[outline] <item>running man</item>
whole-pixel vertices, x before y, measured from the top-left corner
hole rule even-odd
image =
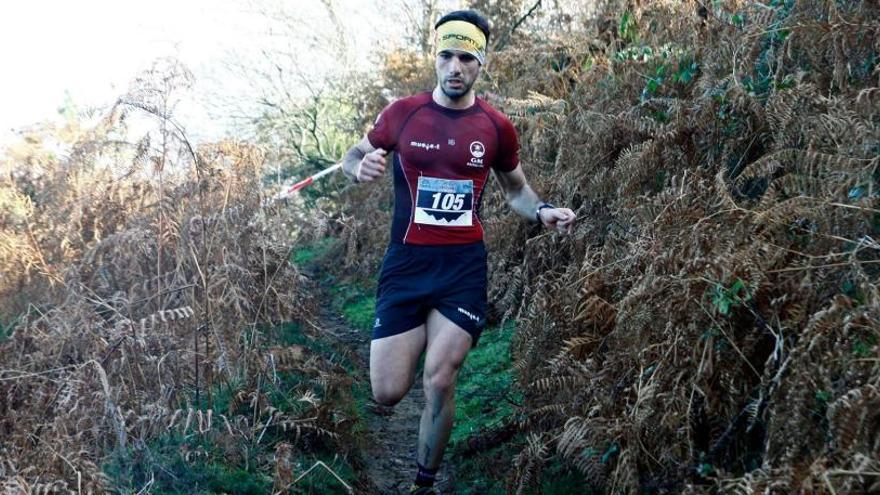
[[[470,348],[475,345],[485,324],[487,301],[487,259],[479,210],[490,168],[494,171],[511,208],[520,215],[553,230],[570,233],[576,217],[569,208],[557,208],[541,200],[529,186],[518,159],[519,147],[516,129],[506,117],[474,94],[473,86],[485,61],[489,29],[487,20],[473,11],[455,11],[444,16],[435,24],[436,72],[437,82],[434,90],[401,99],[384,108],[367,136],[347,152],[342,169],[354,182],[371,182],[383,176],[387,166],[387,153],[394,151],[392,166],[395,202],[390,243],[383,261],[377,293],[376,315],[370,350],[370,378],[374,400],[389,407],[399,402],[412,386],[419,357],[426,351],[423,376],[426,405],[421,417],[417,454],[417,475],[410,493],[423,494],[439,493],[432,486],[451,432],[454,410],[454,392],[458,372]]]

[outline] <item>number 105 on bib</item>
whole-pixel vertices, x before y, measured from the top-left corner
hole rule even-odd
[[[424,177],[419,177],[414,222],[421,224],[444,226],[471,226],[473,214],[473,182],[469,180],[455,180]]]

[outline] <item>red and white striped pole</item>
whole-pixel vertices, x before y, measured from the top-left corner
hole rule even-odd
[[[277,195],[276,195],[274,199],[279,200],[284,199],[290,196],[294,193],[313,183],[317,180],[341,168],[343,164],[339,163],[327,168],[286,188]]]

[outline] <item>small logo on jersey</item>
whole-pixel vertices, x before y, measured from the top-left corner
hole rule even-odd
[[[472,313],[458,306],[457,311],[463,314],[469,318],[470,319],[478,323],[480,322],[480,318]]]
[[[475,141],[470,144],[470,150],[473,157],[478,158],[482,158],[485,153],[485,147],[480,141]]]
[[[415,141],[411,141],[410,144],[411,146],[424,149],[429,151],[432,150],[440,150],[440,144],[428,143],[424,143]]]
[[[470,144],[470,151],[472,156],[466,166],[481,168],[483,167],[483,158],[482,158],[485,154],[485,148],[483,144],[479,141],[475,141]]]
[[[455,139],[448,139],[448,145],[450,146],[454,146],[456,143]]]

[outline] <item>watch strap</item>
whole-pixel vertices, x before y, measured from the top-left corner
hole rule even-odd
[[[541,220],[540,216],[540,212],[542,209],[549,208],[554,208],[556,207],[551,204],[546,202],[544,202],[538,206],[536,210],[536,219],[538,223],[543,223]]]

